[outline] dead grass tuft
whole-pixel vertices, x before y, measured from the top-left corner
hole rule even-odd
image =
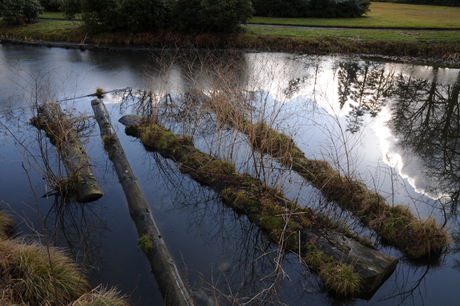
[[[359,292],[361,288],[361,281],[357,275],[353,271],[349,266],[342,264],[329,263],[322,268],[319,273],[324,285],[330,290],[332,290],[339,295],[344,296],[352,296]]]
[[[125,296],[121,296],[117,290],[113,289],[108,289],[104,287],[100,287],[90,292],[83,295],[79,299],[72,303],[67,306],[129,306]]]
[[[54,248],[47,248],[35,243],[18,243],[13,240],[4,240],[0,242],[0,268],[5,284],[5,288],[8,292],[8,296],[17,301],[23,301],[27,303],[41,305],[64,305],[76,299],[88,291],[90,284],[85,280],[81,271],[61,250]]]

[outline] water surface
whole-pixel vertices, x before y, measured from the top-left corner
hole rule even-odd
[[[170,94],[172,104],[180,103],[181,94],[194,88],[211,94],[226,93],[230,88],[252,98],[254,122],[262,118],[278,130],[291,136],[308,157],[327,160],[339,173],[363,180],[369,189],[378,191],[392,204],[405,204],[421,219],[432,215],[454,235],[458,229],[457,212],[459,177],[459,111],[460,70],[364,60],[357,57],[303,56],[281,53],[196,53],[162,53],[131,51],[98,52],[39,47],[0,45],[0,163],[3,174],[0,178],[0,198],[3,208],[16,220],[20,235],[40,236],[44,242],[66,247],[74,258],[83,264],[93,286],[100,285],[115,286],[124,294],[129,295],[133,305],[162,305],[162,300],[145,256],[137,247],[137,233],[129,215],[123,192],[102,145],[97,127],[91,117],[90,97],[61,102],[64,109],[73,115],[86,117],[85,144],[96,174],[105,195],[96,202],[84,204],[62,202],[54,197],[42,198],[49,190],[44,165],[64,176],[52,145],[28,123],[36,104],[92,94],[98,87],[108,90],[132,86],[131,96],[126,99],[127,92],[107,95],[104,99],[129,160],[167,244],[197,303],[203,305],[248,303],[252,304],[325,305],[347,303],[361,305],[423,305],[455,305],[460,296],[458,240],[454,240],[450,251],[428,262],[415,262],[405,259],[399,251],[381,244],[372,232],[365,229],[350,215],[325,202],[316,190],[267,157],[254,159],[244,137],[229,129],[219,130],[210,114],[204,113],[197,107],[168,108],[163,97]],[[344,300],[327,294],[316,280],[293,254],[285,255],[244,217],[225,207],[215,193],[181,174],[174,163],[144,149],[137,140],[127,136],[117,120],[125,113],[152,113],[152,109],[169,128],[193,134],[196,147],[236,163],[240,171],[258,175],[275,186],[284,188],[287,196],[347,224],[357,232],[375,239],[378,249],[401,259],[394,273],[371,297]],[[140,103],[138,97],[145,92],[152,92],[156,104]],[[45,163],[39,150],[41,146],[48,155]]]

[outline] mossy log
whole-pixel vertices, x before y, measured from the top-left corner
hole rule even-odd
[[[179,163],[181,172],[189,175],[195,180],[204,185],[209,186],[219,193],[226,204],[235,210],[248,216],[249,220],[253,222],[266,232],[273,242],[285,245],[288,250],[299,253],[312,268],[319,271],[327,264],[340,265],[347,265],[355,272],[359,279],[359,285],[350,293],[356,295],[358,291],[365,292],[371,292],[393,271],[398,261],[397,259],[356,241],[349,235],[343,232],[323,217],[318,217],[308,208],[301,208],[295,203],[288,200],[278,191],[268,187],[260,181],[248,175],[239,174],[232,163],[219,160],[195,148],[191,142],[157,125],[147,123],[137,116],[131,115],[120,118],[120,122],[126,126],[126,133],[139,138],[147,149],[157,151],[163,156]],[[309,258],[311,248],[319,250],[324,258],[315,263]]]
[[[382,196],[375,192],[368,190],[363,183],[340,175],[325,161],[308,159],[303,152],[288,135],[273,130],[263,122],[253,123],[246,119],[238,107],[234,106],[230,103],[213,103],[213,99],[200,91],[194,90],[186,95],[187,99],[194,99],[203,104],[209,105],[216,115],[217,121],[222,125],[227,125],[235,128],[247,135],[250,143],[254,149],[262,153],[271,155],[284,166],[295,171],[322,193],[325,198],[338,204],[342,209],[350,211],[361,220],[363,224],[374,230],[386,243],[397,248],[407,256],[411,258],[419,258],[428,256],[432,254],[438,254],[445,250],[449,243],[448,233],[437,225],[434,219],[420,220],[413,215],[408,208],[401,206],[393,207],[387,204]]]
[[[112,162],[126,196],[131,217],[135,224],[137,229],[140,241],[143,241],[141,248],[146,254],[166,305],[192,305],[194,304],[181,278],[177,268],[171,255],[154,220],[152,213],[146,200],[137,182],[117,135],[110,122],[109,115],[103,102],[99,99],[95,99],[91,103],[97,121],[99,125],[105,149],[107,150],[109,158]]]
[[[69,179],[75,184],[76,192],[75,197],[78,202],[83,203],[95,201],[100,198],[103,194],[92,171],[88,160],[86,151],[77,134],[73,127],[71,122],[62,111],[60,105],[56,103],[45,103],[39,108],[37,117],[33,118],[32,122],[36,127],[44,130],[50,139],[51,143],[57,147],[60,157],[65,168]]]

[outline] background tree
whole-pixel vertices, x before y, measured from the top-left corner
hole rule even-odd
[[[253,10],[250,0],[164,0],[59,0],[66,16],[73,18],[76,14],[81,12],[86,26],[91,30],[124,30],[134,32],[146,32],[169,28],[185,33],[218,32],[232,33],[238,30],[240,24],[245,23],[252,15]]]
[[[253,10],[250,0],[228,0],[224,1],[218,0],[202,0],[203,8],[201,18],[204,32],[225,32],[229,33],[234,32],[238,29],[239,25],[246,23],[248,19],[252,16]]]
[[[59,0],[40,0],[40,4],[43,6],[45,11],[47,11],[56,12],[60,10],[60,5]]]
[[[171,25],[173,29],[185,33],[217,32],[230,33],[237,31],[240,24],[244,24],[252,16],[253,10],[250,0],[229,0],[225,1],[217,0],[177,0],[174,5],[172,11]]]
[[[370,0],[252,0],[256,16],[285,17],[311,17],[330,18],[339,17],[343,18],[358,17],[369,12]]]
[[[59,2],[60,8],[64,13],[66,17],[67,18],[71,19],[75,18],[75,15],[82,12],[82,1],[80,0],[56,0]]]
[[[254,8],[254,14],[258,16],[279,17],[304,17],[308,15],[309,4],[309,0],[251,0]]]
[[[110,28],[114,30],[118,28],[134,32],[144,32],[153,31],[164,27],[170,19],[171,9],[168,2],[161,0],[123,0],[119,2],[117,9],[116,19],[113,15],[107,18],[110,19]]]
[[[11,25],[15,25],[19,24],[30,23],[34,21],[44,12],[44,8],[40,4],[39,0],[0,0],[0,17],[3,17],[3,21]]]

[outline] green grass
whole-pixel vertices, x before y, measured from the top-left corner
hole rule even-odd
[[[388,28],[409,28],[460,29],[460,7],[450,7],[423,5],[419,5],[392,3],[377,3],[373,2],[370,7],[371,11],[366,15],[360,18],[281,18],[253,17],[249,23],[292,25],[321,26],[330,27],[365,27]]]
[[[86,36],[79,30],[82,25],[82,22],[76,21],[52,20],[42,20],[29,25],[18,27],[11,26],[9,27],[0,27],[0,35],[7,37],[12,37],[24,39],[36,39],[54,41],[74,42],[78,42]]]
[[[268,26],[264,27],[254,27],[246,26],[245,28],[249,34],[257,35],[281,37],[302,38],[306,37],[312,39],[319,39],[342,40],[353,42],[371,41],[386,41],[412,43],[422,42],[429,43],[446,43],[460,41],[460,31],[428,31],[406,30],[368,30],[350,29],[345,30],[323,29],[302,29],[294,28],[272,27]]]
[[[366,15],[360,18],[283,18],[253,17],[249,23],[276,24],[305,25],[311,26],[354,27],[415,28],[441,28],[439,29],[451,28],[460,29],[460,7],[452,7],[393,3],[373,2],[370,7],[371,11]],[[65,19],[64,13],[58,12],[46,12],[39,17],[46,19]],[[77,14],[76,19],[81,18]]]
[[[47,19],[56,19],[61,20],[66,19],[64,13],[60,12],[44,12],[40,17],[40,18]],[[81,15],[79,14],[78,13],[75,17],[75,19],[81,19]]]

